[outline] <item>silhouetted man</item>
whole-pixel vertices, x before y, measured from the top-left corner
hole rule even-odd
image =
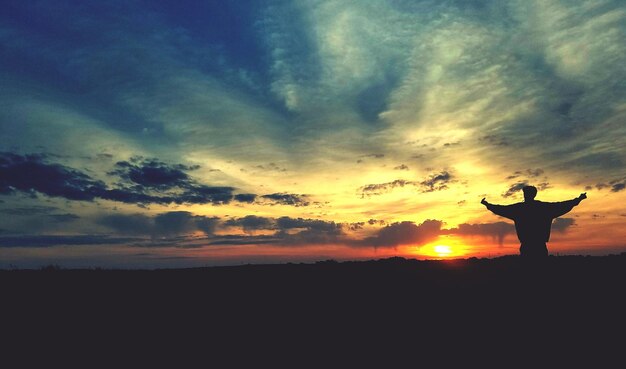
[[[525,201],[510,205],[500,205],[490,204],[483,198],[481,202],[491,211],[496,214],[510,219],[514,221],[517,235],[521,243],[520,250],[520,254],[525,257],[543,257],[548,256],[548,251],[545,243],[549,242],[552,220],[569,212],[584,199],[586,198],[586,193],[582,193],[579,197],[571,200],[560,202],[551,203],[538,201],[534,199],[537,193],[537,189],[533,186],[526,186],[522,188]]]

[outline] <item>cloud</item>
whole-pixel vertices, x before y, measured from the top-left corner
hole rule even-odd
[[[612,185],[611,191],[614,192],[618,192],[624,190],[626,187],[626,183],[622,182],[620,183],[616,183]]]
[[[81,200],[90,201],[97,197],[105,195],[107,191],[104,183],[93,179],[81,172],[58,164],[46,164],[44,155],[34,154],[24,156],[5,152],[0,154],[0,194],[8,194],[19,191],[32,195],[40,193],[53,197],[61,197],[71,200]]]
[[[80,216],[79,216],[75,214],[68,213],[64,213],[66,214],[50,214],[46,216],[54,222],[61,223],[71,222],[80,219]]]
[[[180,164],[174,165],[168,165],[155,159],[146,159],[139,157],[135,157],[128,161],[120,161],[115,164],[115,170],[111,171],[109,174],[118,176],[125,181],[145,187],[160,190],[167,190],[175,187],[186,188],[193,187],[190,179],[186,172],[200,168],[196,166],[191,167]]]
[[[610,187],[610,191],[613,192],[619,192],[625,189],[626,189],[626,178],[621,178],[623,179],[617,179],[610,181],[607,183],[599,183],[594,186],[599,190]]]
[[[208,245],[252,245],[275,244],[279,244],[282,240],[272,235],[247,235],[243,236],[237,235],[224,235],[222,236],[217,236],[211,239],[208,243]]]
[[[281,230],[300,229],[307,229],[312,231],[325,232],[335,233],[340,231],[341,225],[335,223],[335,222],[330,221],[319,220],[313,219],[295,218],[284,216],[276,220],[277,227]]]
[[[246,203],[253,203],[255,200],[257,196],[256,194],[236,194],[234,197],[235,200],[239,202]]]
[[[191,179],[186,172],[199,169],[199,166],[188,166],[181,164],[169,165],[154,158],[148,159],[140,157],[135,157],[128,161],[120,161],[115,164],[115,169],[107,174],[117,176],[125,183],[120,186],[121,191],[138,194],[146,194],[156,190],[155,202],[168,203],[174,202],[180,204],[184,203],[201,204],[211,203],[216,204],[226,204],[233,200],[234,187],[217,187],[200,184]],[[166,192],[177,189],[178,193]]]
[[[44,206],[36,205],[34,206],[23,207],[7,208],[1,209],[0,212],[7,215],[20,216],[45,215],[53,213],[59,210],[58,208],[50,206]]]
[[[275,244],[290,245],[322,244],[327,243],[344,243],[344,238],[343,225],[332,221],[327,221],[314,219],[296,218],[285,216],[277,218],[261,217],[253,215],[249,215],[244,217],[229,219],[222,224],[228,227],[241,227],[246,233],[250,233],[260,230],[271,230],[275,231],[273,235],[265,240],[272,239]],[[258,236],[254,235],[251,238],[241,237],[234,240],[229,240],[229,244],[247,244],[252,243],[251,240],[256,240]]]
[[[552,230],[556,232],[564,233],[565,232],[576,223],[574,218],[557,218],[553,221],[552,226]]]
[[[150,216],[142,214],[111,214],[98,217],[96,222],[113,230],[117,233],[126,235],[147,236],[154,238],[167,238],[182,235],[187,235],[196,231],[200,231],[210,236],[214,233],[219,223],[220,219],[216,217],[198,216],[186,211],[173,211]]]
[[[538,177],[544,173],[544,172],[542,169],[538,168],[533,170],[531,169],[527,169],[526,173],[528,176],[533,178]]]
[[[517,178],[521,176],[525,175],[530,178],[535,178],[541,176],[544,172],[544,170],[543,170],[539,168],[535,169],[528,169],[525,171],[516,171],[511,175],[505,178],[508,180]]]
[[[383,247],[394,247],[402,245],[407,245],[420,246],[434,240],[441,234],[442,221],[429,219],[418,225],[413,222],[405,221],[391,224],[379,229],[374,236],[353,242],[354,245],[360,246]]]
[[[505,198],[513,196],[523,189],[525,186],[529,186],[530,185],[528,181],[518,181],[510,186],[505,193],[501,194],[503,195],[501,196]],[[547,182],[543,182],[533,185],[539,190],[543,190],[551,187],[551,185]]]
[[[371,184],[363,186],[359,189],[363,195],[371,196],[372,195],[379,195],[388,192],[393,189],[397,187],[403,187],[409,185],[416,185],[416,183],[412,181],[402,180],[403,179],[398,179],[391,182],[382,183],[378,184]]]
[[[400,165],[393,168],[395,170],[409,170],[409,167],[407,165],[403,164]]]
[[[278,193],[270,194],[259,196],[264,199],[270,200],[271,204],[276,205],[289,205],[298,207],[299,206],[307,206],[311,203],[305,199],[307,195],[300,194]]]
[[[428,192],[439,191],[447,188],[447,184],[452,181],[452,176],[448,171],[443,171],[443,172],[436,174],[431,175],[429,178],[421,182],[421,192]]]
[[[258,230],[270,230],[276,228],[276,224],[273,218],[254,216],[256,215],[248,215],[242,218],[230,219],[224,222],[224,226],[235,227],[240,227],[246,232],[250,232]]]
[[[515,234],[515,228],[513,224],[504,222],[496,222],[494,223],[471,224],[465,223],[461,224],[456,228],[448,229],[443,232],[445,233],[466,236],[483,236],[490,237],[497,241],[501,247],[506,236],[510,234]]]
[[[8,153],[0,153],[0,194],[10,194],[16,192],[22,192],[32,195],[39,193],[52,197],[61,197],[70,200],[92,201],[98,199],[145,205],[150,204],[228,204],[233,200],[250,203],[258,197],[254,194],[233,194],[235,188],[227,186],[210,186],[198,183],[189,177],[185,171],[196,170],[198,166],[186,166],[181,164],[169,165],[155,159],[134,158],[129,161],[117,162],[113,171],[107,173],[118,178],[122,181],[113,188],[107,186],[103,181],[94,179],[83,172],[60,164],[49,163],[46,155],[37,154],[23,155]],[[307,195],[302,195],[283,193],[273,193],[260,197],[269,200],[272,205],[308,206]]]
[[[153,218],[143,214],[111,214],[100,216],[96,221],[96,223],[103,225],[111,229],[120,234],[127,235],[140,235],[144,236],[153,234],[154,230],[154,223]]]
[[[73,246],[78,245],[101,245],[124,244],[129,244],[138,240],[134,238],[112,237],[105,235],[21,235],[17,236],[4,236],[0,237],[0,247],[51,247],[63,245],[69,245]]]
[[[420,192],[424,193],[444,190],[448,188],[448,184],[454,182],[453,177],[450,173],[446,171],[432,174],[427,178],[419,182],[400,179],[385,183],[365,185],[358,190],[365,196],[380,195],[389,192],[395,188],[409,186],[417,187]]]
[[[510,186],[504,194],[502,194],[502,197],[506,197],[504,198],[510,197],[516,194],[520,191],[526,186],[528,185],[528,182],[518,182]]]
[[[219,221],[219,218],[211,218],[203,216],[196,216],[187,211],[173,211],[159,214],[154,217],[154,233],[156,236],[167,237],[183,234],[187,234],[201,229],[204,233],[212,234],[216,226],[211,223]]]
[[[241,227],[248,232],[256,230],[275,230],[279,233],[294,230],[307,230],[315,232],[330,233],[340,233],[342,226],[332,221],[328,221],[313,219],[299,218],[295,218],[287,216],[283,216],[278,218],[262,217],[253,215],[249,215],[244,217],[230,219],[224,222],[224,226],[235,227]]]

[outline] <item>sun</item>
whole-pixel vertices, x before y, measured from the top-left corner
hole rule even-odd
[[[448,259],[466,256],[472,252],[471,247],[464,240],[457,237],[442,237],[422,246],[417,245],[409,247],[410,254],[419,257],[424,257],[428,259]]]
[[[433,247],[434,253],[438,256],[443,257],[450,256],[452,253],[452,249],[450,246],[446,245],[436,245]]]

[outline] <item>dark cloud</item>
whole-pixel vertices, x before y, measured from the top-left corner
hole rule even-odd
[[[276,229],[276,223],[273,218],[261,217],[253,215],[249,215],[244,217],[235,219],[230,219],[223,223],[225,226],[234,227],[240,227],[246,232],[250,232],[263,229],[267,230]]]
[[[395,223],[389,225],[378,230],[375,236],[369,237],[365,239],[353,242],[354,245],[360,246],[383,247],[394,247],[402,245],[411,245],[420,246],[435,239],[440,235],[441,231],[442,222],[438,220],[431,220],[429,219],[418,225],[413,222],[407,221]]]
[[[66,214],[50,214],[46,216],[46,217],[50,219],[54,222],[60,223],[64,223],[74,221],[81,218],[78,215],[69,213],[64,213]]]
[[[400,165],[393,168],[395,170],[409,170],[409,167],[407,165],[403,164]]]
[[[393,189],[397,187],[403,187],[409,185],[416,185],[416,183],[412,181],[408,181],[400,179],[398,179],[391,182],[384,183],[378,184],[372,184],[366,185],[360,188],[361,193],[368,196],[373,195],[379,195],[388,192]]]
[[[93,179],[81,172],[58,164],[50,164],[45,162],[47,156],[38,154],[24,155],[24,156],[11,153],[0,153],[0,194],[10,194],[19,191],[33,195],[40,193],[53,197],[61,197],[71,200],[81,200],[90,201],[105,194],[107,190],[104,183]]]
[[[174,195],[169,197],[177,204],[187,203],[194,204],[206,204],[210,203],[215,204],[226,204],[232,201],[234,188],[232,187],[218,187],[202,185],[194,185],[187,188],[187,190],[178,196]]]
[[[208,218],[201,216],[195,216],[191,213],[187,211],[173,211],[171,212],[163,213],[159,214],[154,217],[154,235],[164,237],[169,237],[177,235],[191,233],[199,229],[196,220],[205,220]]]
[[[129,235],[153,235],[154,225],[152,218],[142,214],[111,214],[99,217],[96,222],[109,228],[120,234]]]
[[[175,211],[158,214],[152,217],[141,214],[114,214],[102,216],[97,219],[97,223],[105,226],[121,234],[144,236],[148,236],[153,238],[164,237],[171,237],[181,235],[185,235],[197,231],[201,231],[207,235],[212,235],[215,231],[219,223],[219,218],[194,215],[192,213],[184,211]]]
[[[313,244],[326,244],[344,241],[341,236],[343,236],[342,225],[331,221],[326,221],[313,219],[309,219],[285,217],[281,217],[276,220],[278,230],[275,236],[280,238],[282,244],[290,245]]]
[[[530,185],[528,181],[518,181],[510,186],[505,193],[501,194],[503,195],[501,196],[506,198],[515,195],[518,191],[522,191],[523,187]],[[543,190],[551,187],[549,183],[547,182],[543,182],[533,185],[539,190]]]
[[[513,224],[502,222],[496,222],[492,223],[472,224],[464,223],[455,228],[445,230],[444,233],[468,236],[485,236],[490,237],[497,241],[500,246],[502,246],[505,237],[510,234],[515,234],[515,228]]]
[[[116,169],[108,173],[119,178],[120,182],[112,188],[82,172],[59,164],[49,163],[46,155],[20,155],[9,153],[0,153],[0,194],[8,194],[20,192],[34,196],[38,193],[53,197],[60,197],[72,200],[92,201],[98,199],[108,200],[141,205],[158,204],[164,205],[173,204],[227,204],[234,200],[249,203],[254,202],[258,195],[253,194],[233,194],[235,188],[226,186],[210,186],[197,183],[187,175],[184,171],[195,170],[198,166],[187,166],[180,164],[168,165],[155,159],[134,158],[129,161],[116,162]],[[305,199],[306,195],[276,193],[262,196],[262,198],[269,200],[271,205],[278,204],[296,206],[308,206],[309,202]]]
[[[307,206],[311,203],[305,199],[308,195],[300,194],[276,193],[271,194],[263,195],[260,197],[264,199],[270,200],[272,205],[289,205],[298,207],[301,206]]]
[[[541,176],[544,172],[542,169],[538,168],[536,169],[528,169],[526,170],[526,174],[530,177],[537,177]]]
[[[485,142],[491,145],[498,146],[506,146],[510,145],[506,138],[501,136],[495,135],[485,135],[487,136],[483,136],[478,139],[479,142]]]
[[[220,218],[218,217],[195,216],[193,220],[198,230],[203,231],[206,235],[210,235],[214,234],[220,222]]]
[[[125,186],[121,185],[116,188],[110,189],[101,181],[93,179],[83,172],[55,163],[48,163],[46,155],[20,155],[9,153],[0,153],[0,194],[7,194],[19,191],[34,195],[38,193],[53,197],[61,197],[71,200],[93,201],[95,199],[100,199],[139,204],[149,204],[192,203],[203,204],[210,203],[219,204],[229,202],[232,198],[233,187],[213,187],[195,184],[179,173],[181,169],[190,167],[178,166],[169,169],[161,163],[153,160],[144,165],[134,165],[124,161],[112,174],[120,175],[122,180],[133,182],[133,186]],[[160,190],[172,188],[178,186],[182,193],[165,193]],[[153,188],[160,191],[150,192]]]
[[[275,244],[280,243],[281,239],[276,237],[272,235],[247,235],[243,236],[239,235],[226,235],[214,237],[210,242],[209,240],[208,245],[243,245],[266,244]]]
[[[610,188],[611,193],[612,192],[618,192],[624,190],[626,187],[626,178],[621,178],[623,179],[617,179],[610,181],[607,183],[598,183],[595,187],[599,190],[606,188]]]
[[[326,221],[313,219],[295,218],[284,216],[276,220],[277,227],[281,230],[300,229],[307,229],[312,231],[325,232],[335,233],[340,231],[341,225],[331,221]]]
[[[121,244],[128,244],[139,239],[131,238],[112,237],[105,235],[20,235],[18,236],[6,236],[0,237],[0,247],[50,247],[64,245],[98,245]]]
[[[446,171],[442,171],[441,173],[433,174],[427,179],[421,182],[421,192],[430,192],[442,190],[447,188],[447,184],[452,181],[452,175]]]
[[[542,182],[535,185],[536,186],[538,190],[543,190],[553,187],[547,182]]]
[[[560,232],[562,233],[566,232],[569,228],[575,224],[575,219],[573,218],[557,218],[553,221],[552,226],[552,230],[556,232]]]
[[[399,179],[389,182],[377,184],[371,184],[363,186],[359,190],[363,196],[381,195],[381,194],[389,192],[395,188],[399,187],[412,186],[417,187],[420,192],[424,193],[443,190],[448,188],[447,185],[453,182],[453,177],[448,171],[444,171],[432,174],[426,179],[420,182]]]
[[[617,183],[612,185],[611,190],[613,192],[618,192],[624,190],[626,187],[626,183],[622,183]]]
[[[331,221],[326,221],[314,219],[294,218],[286,216],[278,218],[261,217],[250,215],[240,218],[231,219],[223,223],[227,227],[241,227],[245,232],[250,233],[257,230],[275,230],[275,232],[271,237],[276,244],[293,245],[311,244],[329,242],[340,242],[343,235],[342,225]],[[232,243],[242,244],[242,242],[252,243],[243,238]]]
[[[349,230],[355,231],[358,230],[363,229],[365,222],[354,222],[352,223],[347,223],[346,226],[347,226]]]
[[[234,196],[234,199],[239,202],[249,203],[253,203],[255,200],[257,196],[256,194],[238,194]]]
[[[127,161],[120,161],[115,164],[115,169],[108,174],[116,175],[123,180],[135,184],[142,186],[145,188],[151,188],[161,190],[167,190],[175,187],[186,188],[193,187],[190,178],[185,171],[195,170],[200,166],[186,166],[181,164],[169,165],[156,159],[145,159],[141,157],[135,157]]]
[[[50,214],[59,210],[58,208],[49,206],[30,206],[26,207],[21,207],[0,209],[0,213],[13,216],[21,216],[42,215]]]
[[[542,169],[538,168],[536,169],[528,169],[525,171],[516,171],[511,175],[505,178],[508,180],[518,178],[522,176],[525,176],[531,178],[535,178],[541,176],[544,172]]]
[[[140,157],[134,157],[127,161],[120,161],[115,164],[116,168],[108,174],[120,177],[123,183],[119,186],[121,191],[134,194],[138,196],[152,194],[153,202],[166,204],[173,203],[181,204],[185,203],[196,204],[226,204],[232,201],[234,188],[230,187],[218,187],[199,184],[190,178],[186,172],[196,170],[199,166],[188,166],[181,164],[170,165],[153,158],[147,159]]]
[[[506,198],[515,195],[517,192],[522,190],[522,188],[528,185],[528,182],[523,181],[525,182],[518,182],[510,186],[507,190],[503,195],[501,196]]]

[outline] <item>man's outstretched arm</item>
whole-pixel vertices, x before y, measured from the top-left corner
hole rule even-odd
[[[488,203],[484,197],[481,201],[481,204],[485,205],[487,209],[491,211],[495,214],[501,216],[511,219],[514,219],[514,209],[513,205],[499,205]]]
[[[582,193],[578,197],[574,199],[561,202],[550,203],[550,214],[552,218],[556,218],[565,214],[572,210],[576,206],[583,200],[587,198],[586,193]]]

